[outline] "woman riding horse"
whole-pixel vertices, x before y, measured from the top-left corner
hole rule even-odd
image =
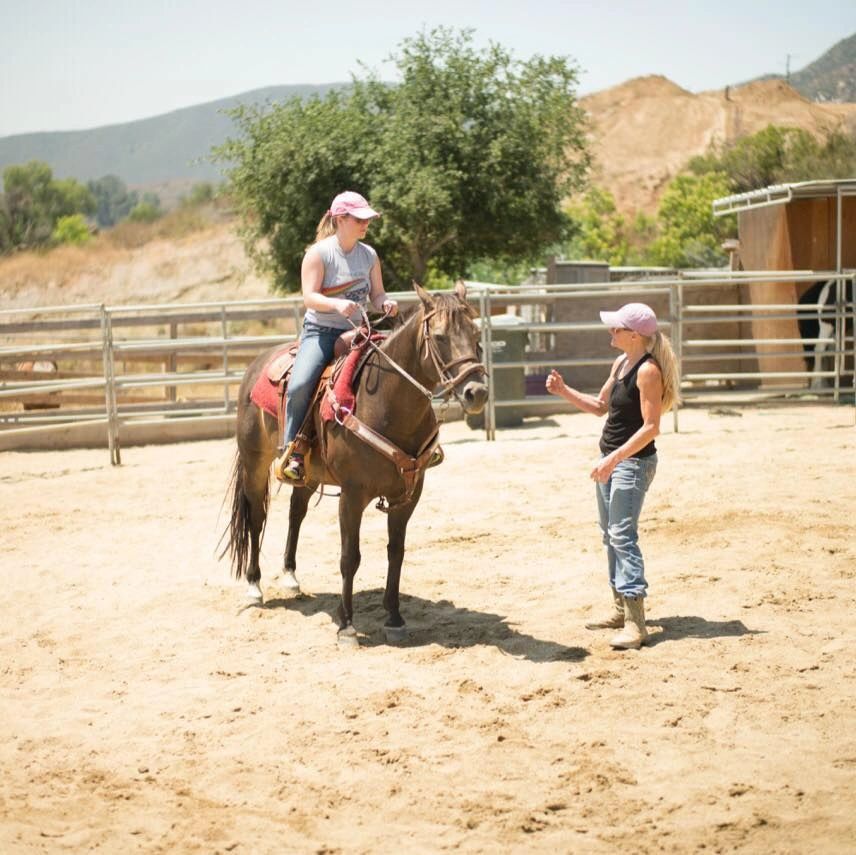
[[[353,326],[350,319],[369,302],[377,310],[393,316],[399,311],[396,301],[387,298],[383,286],[380,262],[374,249],[362,242],[371,220],[379,216],[362,196],[352,191],[346,191],[336,196],[318,225],[315,243],[306,251],[301,270],[302,293],[306,310],[299,348],[288,384],[282,454],[276,467],[277,477],[283,481],[302,482],[305,476],[304,455],[308,449],[307,438],[299,433],[320,377],[326,365],[332,361],[337,339]]]

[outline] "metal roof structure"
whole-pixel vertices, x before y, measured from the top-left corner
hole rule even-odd
[[[785,204],[796,198],[811,198],[856,195],[856,178],[807,181],[787,184],[773,185],[760,189],[733,195],[714,200],[712,204],[714,216],[722,216],[750,209]]]

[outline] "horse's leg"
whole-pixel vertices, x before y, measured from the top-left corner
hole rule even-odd
[[[314,487],[294,487],[290,501],[289,522],[284,558],[284,586],[295,591],[300,591],[299,583],[296,576],[296,553],[301,525],[306,515],[310,498],[314,491]]]
[[[354,647],[358,644],[356,631],[353,625],[353,582],[361,560],[359,544],[360,527],[363,513],[369,501],[362,493],[347,489],[343,486],[339,504],[339,517],[341,541],[340,569],[342,577],[342,595],[338,613],[339,622],[338,637],[340,642]]]
[[[824,311],[831,305],[830,298],[832,294],[833,279],[824,284],[817,298],[817,331],[815,336],[819,339],[830,338],[834,333],[834,325],[824,317]],[[829,342],[818,341],[813,348],[812,378],[809,385],[811,390],[821,390],[825,387],[824,379],[820,376],[823,370],[823,359],[825,351],[829,348]]]
[[[250,601],[260,604],[263,600],[260,584],[260,548],[267,518],[270,497],[269,480],[270,464],[275,454],[275,437],[267,430],[269,423],[275,426],[275,421],[260,412],[254,404],[239,406],[237,430],[238,459],[235,486],[235,500],[233,512],[232,541],[239,553],[238,570],[245,566],[248,585],[247,596]],[[247,560],[247,546],[249,546],[249,555]]]
[[[420,482],[414,493],[413,501],[395,508],[391,508],[388,515],[388,570],[383,604],[388,614],[383,629],[388,642],[403,641],[408,636],[405,622],[400,613],[399,595],[400,577],[405,549],[405,542],[407,526],[421,494],[423,482]]]
[[[261,575],[260,564],[260,551],[261,541],[267,517],[269,501],[269,461],[257,459],[245,471],[244,494],[248,503],[249,511],[250,559],[246,574],[248,584],[247,598],[260,604],[263,600],[260,584]]]

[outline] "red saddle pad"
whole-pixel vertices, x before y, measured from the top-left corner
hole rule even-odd
[[[275,418],[277,417],[279,397],[278,392],[278,382],[271,381],[268,376],[270,367],[273,363],[282,358],[287,351],[294,346],[292,342],[284,345],[273,353],[261,372],[251,391],[250,397],[252,402]]]

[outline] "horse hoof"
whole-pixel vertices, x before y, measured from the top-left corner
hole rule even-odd
[[[252,604],[256,604],[261,605],[263,602],[263,595],[260,587],[258,583],[249,583],[246,592],[246,599]]]
[[[338,630],[337,639],[339,646],[343,647],[354,648],[359,647],[359,642],[355,628],[351,626]]]
[[[282,584],[285,589],[296,592],[300,592],[300,586],[295,574],[294,571],[288,570],[284,571]]]
[[[394,643],[398,643],[406,641],[408,636],[408,631],[406,625],[399,626],[401,627],[388,626],[384,626],[383,629],[387,642]]]

